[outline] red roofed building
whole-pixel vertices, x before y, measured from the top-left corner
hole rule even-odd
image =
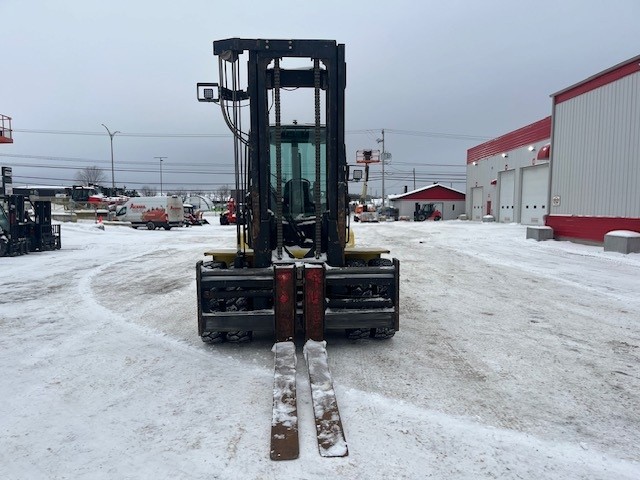
[[[431,204],[442,213],[442,220],[457,219],[459,215],[465,213],[465,193],[438,183],[427,186],[398,195],[390,195],[389,199],[393,207],[398,208],[400,216],[413,218],[415,211],[425,205]]]
[[[469,219],[479,221],[486,215],[492,215],[496,221],[507,223],[515,222],[530,225],[543,225],[545,216],[548,212],[548,202],[549,160],[551,129],[551,117],[547,117],[467,150],[467,210]]]
[[[480,220],[487,214],[493,215],[497,221],[551,226],[556,239],[567,239],[589,243],[603,243],[605,234],[614,230],[640,231],[640,56],[637,56],[551,95],[553,115],[467,150],[467,211],[471,219]]]

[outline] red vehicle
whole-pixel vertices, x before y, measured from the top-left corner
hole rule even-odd
[[[442,219],[442,215],[441,211],[437,209],[433,203],[425,204],[420,207],[420,203],[416,203],[414,214],[414,221],[422,221],[429,220],[438,221]]]
[[[237,222],[236,211],[236,204],[234,199],[231,197],[227,203],[227,209],[221,213],[220,220],[220,224],[223,225],[235,224]]]
[[[208,224],[207,220],[203,218],[203,211],[195,208],[193,205],[185,203],[183,204],[184,212],[184,226],[190,226]]]

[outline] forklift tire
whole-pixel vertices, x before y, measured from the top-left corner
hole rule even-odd
[[[367,265],[365,260],[359,259],[355,258],[357,259],[350,259],[345,262],[346,266],[349,267],[364,267]]]
[[[375,258],[368,261],[368,266],[382,266],[386,267],[389,266],[393,266],[393,260],[386,258]],[[377,293],[378,296],[383,297],[388,297],[388,286],[376,286],[378,287],[373,287]]]
[[[421,222],[426,220],[426,216],[422,214],[420,214],[418,215],[416,220]]]
[[[150,221],[146,224],[148,230],[155,230],[156,227],[154,223]]]
[[[217,344],[222,343],[225,339],[225,332],[204,332],[201,336],[202,341],[206,343],[213,344]]]
[[[365,285],[349,285],[347,287],[349,295],[357,297],[363,297],[372,295],[371,289]],[[346,267],[366,267],[367,263],[364,259],[350,259],[345,262]]]
[[[253,331],[247,331],[239,330],[237,331],[231,331],[226,333],[226,340],[233,343],[244,343],[252,341]],[[244,311],[248,310],[248,302],[246,297],[238,297],[234,298],[226,299],[226,306],[225,310],[228,312],[239,311]],[[238,290],[242,290],[239,287]]]
[[[438,221],[442,219],[441,218],[440,216],[436,216],[435,218],[434,216],[434,221]]]
[[[226,269],[226,264],[223,262],[217,261],[213,260],[215,261],[211,261],[203,263],[202,267],[204,268],[211,269]]]
[[[369,338],[371,333],[370,329],[366,329],[364,328],[362,329],[347,329],[345,330],[347,338],[351,340],[356,340],[360,339]]]
[[[0,238],[0,257],[3,257],[7,255],[8,251],[8,243],[5,238]]]
[[[381,328],[372,328],[370,334],[371,337],[377,339],[387,339],[392,338],[395,334],[396,333],[395,329],[387,327],[383,327]]]
[[[393,264],[392,260],[385,258],[376,258],[369,260],[368,265],[369,266],[393,266]]]
[[[252,341],[252,331],[245,331],[239,330],[241,331],[237,331],[227,332],[226,337],[227,341],[234,343],[246,343]]]

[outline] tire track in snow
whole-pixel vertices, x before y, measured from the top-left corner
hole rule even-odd
[[[230,344],[217,345],[213,346],[202,343],[198,337],[195,342],[190,342],[185,339],[163,331],[157,325],[141,324],[136,321],[132,321],[119,312],[113,310],[101,303],[92,286],[96,278],[105,272],[122,264],[134,264],[144,268],[145,262],[139,262],[143,258],[158,256],[167,257],[161,253],[171,251],[171,247],[156,246],[141,252],[137,252],[111,261],[92,268],[81,277],[75,288],[76,293],[84,310],[98,316],[99,321],[96,325],[97,329],[125,327],[160,342],[170,343],[172,348],[176,348],[190,355],[196,355],[214,360],[218,366],[227,365],[233,368],[238,366],[251,369],[257,374],[271,378],[272,374],[272,365],[261,365],[254,354],[250,360],[232,353],[251,348],[251,344],[236,345]],[[267,358],[271,361],[270,349],[266,349],[266,354],[257,356],[259,359]],[[196,336],[196,319],[194,315],[193,323],[194,339]],[[167,307],[164,300],[159,302],[160,307]],[[154,292],[155,295],[166,298],[161,292]],[[77,306],[72,307],[77,310]]]
[[[420,316],[414,311],[408,319],[403,309],[408,300],[423,307],[416,310],[428,320],[414,329],[430,339],[427,346],[436,356],[433,360],[444,369],[433,369],[435,381],[443,384],[443,390],[458,397],[441,400],[446,412],[474,414],[483,420],[553,438],[574,436],[581,441],[624,452],[633,459],[632,446],[640,442],[640,430],[628,426],[640,424],[637,380],[615,373],[617,366],[637,364],[637,356],[632,349],[613,351],[611,342],[628,341],[630,331],[636,331],[632,319],[636,304],[625,302],[629,295],[622,290],[613,291],[597,281],[597,271],[617,264],[617,259],[595,255],[569,255],[558,246],[531,245],[507,238],[512,232],[499,227],[493,230],[513,244],[512,250],[496,244],[494,239],[486,243],[513,258],[500,258],[496,251],[486,250],[481,233],[490,231],[478,224],[479,238],[469,238],[470,248],[463,251],[454,225],[411,226],[401,231],[381,228],[376,231],[376,243],[396,244],[401,252],[407,252],[406,244],[412,245],[409,258],[401,258],[401,324]],[[525,271],[514,261],[519,255],[536,256],[542,266],[556,262],[560,272],[574,271],[577,258],[589,257],[587,277],[596,281],[581,282],[574,276],[556,275],[528,259],[523,263],[534,268]],[[469,383],[452,381],[447,374],[447,359],[464,380],[467,365],[487,376],[491,395],[483,389],[484,382]],[[447,358],[447,343],[453,348],[455,355]],[[637,289],[637,281],[626,284],[625,289]],[[432,281],[409,282],[405,279],[426,278]],[[625,276],[633,266],[625,265],[622,271]],[[614,314],[603,316],[596,313],[608,310]],[[570,251],[575,246],[561,245]]]

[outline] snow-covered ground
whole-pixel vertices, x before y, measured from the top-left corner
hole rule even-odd
[[[298,349],[298,411],[300,422],[300,459],[283,463],[269,460],[273,375],[272,340],[258,335],[251,344],[210,346],[201,343],[196,330],[195,264],[207,248],[232,245],[235,228],[216,225],[160,231],[136,230],[108,225],[103,231],[90,224],[63,224],[63,250],[0,260],[0,479],[326,479],[518,478],[531,479],[640,479],[640,256],[604,252],[601,247],[526,240],[524,226],[452,221],[448,222],[355,224],[356,238],[362,246],[388,246],[401,262],[401,330],[391,341],[349,341],[338,335],[327,337],[329,361],[349,449],[349,457],[325,459],[318,454],[306,366]]]

